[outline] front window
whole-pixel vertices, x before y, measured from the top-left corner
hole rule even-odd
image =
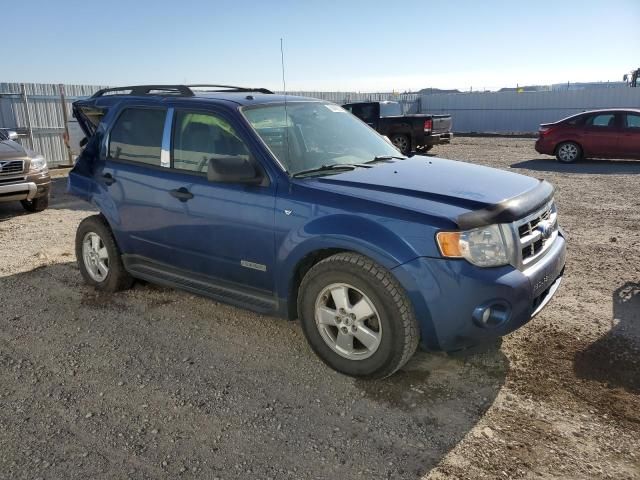
[[[626,117],[626,127],[629,128],[638,129],[640,132],[640,114],[627,114]]]
[[[218,156],[231,157],[240,162],[249,160],[249,151],[232,126],[224,119],[214,114],[180,111],[176,115],[175,125],[173,133],[173,168],[202,174],[206,174],[210,158]]]
[[[358,119],[337,105],[319,102],[291,102],[286,105],[286,114],[284,104],[258,106],[243,109],[243,113],[251,125],[283,166],[292,175],[301,172],[332,165],[350,165],[370,162],[377,157],[392,156],[400,156],[399,152],[381,136]]]

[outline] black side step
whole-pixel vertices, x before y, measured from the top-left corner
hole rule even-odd
[[[275,314],[278,310],[278,303],[274,296],[259,291],[246,289],[238,285],[176,269],[149,259],[135,255],[123,255],[122,257],[125,268],[134,277],[154,283],[187,291],[239,307],[265,314]]]

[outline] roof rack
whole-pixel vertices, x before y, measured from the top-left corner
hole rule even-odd
[[[273,94],[273,92],[264,88],[252,88],[224,85],[202,84],[196,84],[192,85],[141,85],[116,87],[101,89],[94,93],[91,98],[97,98],[109,93],[118,94],[127,95],[144,96],[144,95],[177,96],[192,97],[196,95],[192,88],[207,88],[206,92],[257,92],[267,94]]]
[[[267,94],[273,94],[274,92],[265,88],[254,88],[234,86],[226,85],[204,84],[190,84],[185,87],[194,88],[208,88],[204,91],[215,92],[223,92],[227,91],[234,92],[239,92],[243,93],[248,92],[257,92]],[[211,87],[212,89],[207,89]]]

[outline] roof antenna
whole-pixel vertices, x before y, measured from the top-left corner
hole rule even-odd
[[[290,164],[290,156],[289,139],[288,130],[289,126],[288,123],[287,100],[286,86],[285,75],[284,52],[283,45],[283,40],[281,37],[280,39],[281,59],[282,79],[284,98],[284,121],[285,140],[287,148],[287,156],[286,167],[288,168]]]

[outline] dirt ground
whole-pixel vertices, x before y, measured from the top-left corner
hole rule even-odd
[[[329,370],[309,350],[297,323],[254,314],[185,293],[143,284],[113,296],[103,296],[84,286],[74,261],[73,240],[77,223],[90,212],[88,205],[64,194],[65,178],[55,179],[51,209],[38,214],[24,214],[19,205],[0,204],[0,479],[159,479],[163,478],[246,479],[374,479],[583,478],[640,479],[640,162],[594,161],[564,166],[533,151],[533,139],[455,138],[453,145],[437,147],[432,154],[498,167],[550,180],[557,188],[560,220],[570,239],[566,278],[553,302],[529,324],[497,344],[481,351],[452,355],[420,353],[396,376],[377,382],[357,381]]]

